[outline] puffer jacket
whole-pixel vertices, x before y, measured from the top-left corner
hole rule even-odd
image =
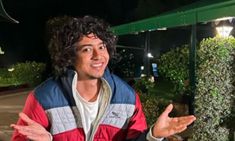
[[[69,70],[65,76],[56,79],[52,78],[48,79],[31,92],[29,94],[24,107],[23,112],[27,114],[31,119],[37,122],[43,126],[47,130],[51,133],[53,137],[53,141],[86,141],[85,136],[82,125],[81,117],[75,103],[72,92],[72,82],[74,77],[75,71]],[[141,105],[140,100],[138,96],[132,88],[122,80],[107,70],[106,69],[103,79],[107,81],[110,87],[111,91],[110,98],[105,100],[107,104],[103,107],[101,107],[104,111],[102,115],[100,115],[100,120],[92,126],[93,129],[91,134],[90,141],[114,141],[137,140],[146,140],[147,128],[145,117]],[[23,141],[27,140],[24,136],[20,135],[17,131],[14,131],[12,138],[13,141]],[[16,124],[23,125],[25,124],[20,118]]]

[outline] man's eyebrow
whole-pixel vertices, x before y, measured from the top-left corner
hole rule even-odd
[[[79,48],[82,48],[88,46],[92,46],[92,44],[84,44],[82,45],[78,45]]]
[[[78,48],[82,48],[88,46],[93,46],[93,44],[81,44],[83,45],[78,45]],[[100,43],[97,44],[99,45],[104,45],[104,42],[100,42]]]

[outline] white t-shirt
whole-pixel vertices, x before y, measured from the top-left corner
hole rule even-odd
[[[89,102],[82,98],[78,92],[77,91],[76,98],[77,99],[78,99],[76,103],[82,117],[83,120],[84,118],[83,124],[83,128],[86,135],[87,135],[90,129],[91,125],[91,123],[95,120],[98,113],[99,101],[100,94],[99,93],[97,100],[93,102]]]
[[[97,99],[93,102],[89,102],[82,98],[76,88],[77,82],[77,74],[76,74],[73,80],[73,83],[72,87],[73,91],[73,96],[75,100],[76,104],[77,107],[79,111],[81,116],[82,124],[86,137],[88,137],[89,131],[90,131],[92,122],[96,119],[98,113],[99,107],[100,95],[102,92],[102,86],[101,88],[98,95]]]

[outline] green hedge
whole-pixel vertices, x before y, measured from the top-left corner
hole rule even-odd
[[[234,112],[235,108],[235,87],[235,40],[233,37],[225,38],[216,37],[212,38],[208,38],[203,40],[197,48],[197,59],[196,74],[197,80],[195,100],[195,112],[197,119],[194,125],[195,128],[190,140],[195,141],[223,141],[232,140],[234,132],[235,124]],[[188,84],[187,80],[189,79],[188,68],[188,46],[183,46],[178,48],[172,49],[168,52],[164,54],[160,57],[160,62],[159,69],[160,75],[170,79],[175,85],[175,93],[184,93],[184,91],[188,89]]]
[[[189,49],[188,51],[189,46],[187,45],[183,45],[183,46],[172,49],[166,53],[162,55],[161,56],[159,62],[159,71],[160,75],[171,80],[174,85],[174,93],[182,93],[188,89],[187,85],[187,81],[189,77],[188,69],[189,63]]]
[[[157,119],[167,106],[168,104],[172,103],[172,101],[162,98],[160,98],[153,94],[144,94],[140,93],[140,95],[139,93],[141,101],[143,108],[143,110],[145,114],[147,123],[149,127],[155,123]]]
[[[12,80],[11,79],[10,73],[9,73],[7,68],[1,68],[0,71],[0,87],[9,86]]]
[[[154,80],[154,79],[151,75],[150,77],[144,76],[137,80],[133,80],[135,81],[133,85],[134,89],[138,92],[142,94],[148,94],[149,90],[153,88],[154,88],[155,85]]]
[[[199,59],[198,57],[199,62],[197,70],[197,86],[195,98],[195,111],[197,119],[194,125],[195,126],[192,138],[192,140],[199,141],[199,140],[208,141],[228,141],[230,136],[232,140],[235,125],[231,125],[234,121],[232,113],[232,107],[234,107],[234,87],[235,75],[234,77],[235,70],[234,66],[235,62],[235,40],[233,37],[225,38],[215,37],[213,38],[204,39],[200,44],[198,52]]]
[[[34,61],[32,62],[18,63],[9,67],[10,68],[1,68],[0,71],[0,86],[6,86],[13,85],[18,86],[16,85],[26,84],[30,86],[34,86],[41,82],[42,80],[42,74],[45,70],[46,65],[43,63],[38,63]]]

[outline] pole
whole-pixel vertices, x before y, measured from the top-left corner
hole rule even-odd
[[[194,24],[192,25],[191,36],[191,43],[189,51],[189,62],[190,66],[189,71],[190,84],[191,92],[189,104],[189,114],[194,114],[194,102],[196,87],[196,24]]]

